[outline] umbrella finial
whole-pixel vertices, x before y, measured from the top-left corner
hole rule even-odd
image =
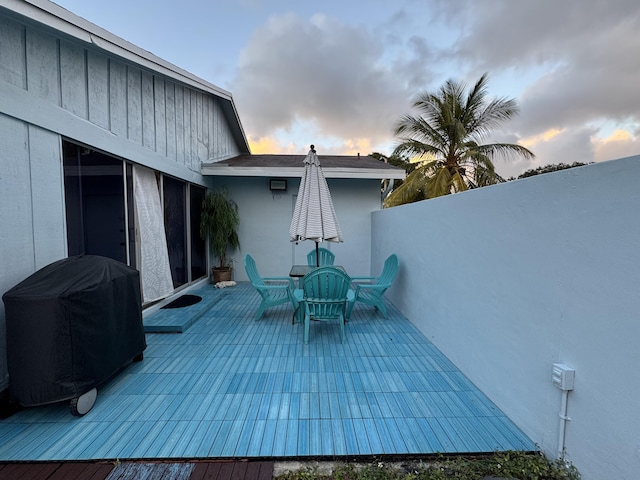
[[[315,148],[316,147],[312,144],[311,146],[310,144],[310,148],[313,153],[316,153]]]

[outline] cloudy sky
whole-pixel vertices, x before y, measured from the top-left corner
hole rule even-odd
[[[489,96],[517,99],[521,113],[486,140],[525,144],[536,156],[534,161],[496,159],[496,168],[503,177],[516,176],[529,168],[554,163],[593,162],[640,154],[640,2],[633,0],[328,0],[110,0],[106,2],[83,0],[56,0],[58,4],[89,21],[232,93],[253,153],[306,153],[309,143],[315,143],[319,154],[391,153],[397,142],[392,130],[402,114],[411,113],[411,102],[419,92],[436,91],[448,78],[472,84],[485,72],[489,74]]]

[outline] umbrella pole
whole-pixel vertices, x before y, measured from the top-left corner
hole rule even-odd
[[[315,242],[316,254],[316,266],[319,267],[319,242]]]

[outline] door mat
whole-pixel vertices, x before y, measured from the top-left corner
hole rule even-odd
[[[168,304],[160,308],[165,309],[180,308],[196,304],[202,300],[202,297],[195,295],[186,294],[179,297]]]

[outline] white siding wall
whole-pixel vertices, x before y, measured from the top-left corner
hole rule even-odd
[[[0,292],[3,293],[38,269],[66,256],[66,238],[61,153],[59,136],[0,114],[0,131],[2,135],[2,172],[0,176],[0,266]],[[0,377],[0,390],[8,386],[6,357],[4,305],[0,305]]]
[[[239,153],[217,98],[175,82],[112,57],[107,57],[96,48],[55,36],[45,31],[0,18],[0,81],[25,90],[29,95],[54,106],[60,107],[73,115],[129,141],[198,172],[201,162],[225,158]],[[72,132],[58,132],[80,141]]]
[[[289,230],[295,199],[299,185],[299,178],[288,178],[288,190],[284,193],[272,194],[269,188],[269,178],[227,178],[216,178],[216,185],[226,185],[233,199],[238,203],[240,218],[239,232],[241,248],[233,254],[235,271],[234,278],[238,281],[247,281],[243,263],[244,256],[247,252],[254,257],[262,276],[278,276],[287,275],[293,263],[306,264],[306,254],[316,246],[312,241],[301,242],[297,245],[290,241]],[[322,246],[331,250],[336,254],[336,264],[343,265],[351,275],[369,275],[370,271],[369,265],[371,238],[371,212],[380,209],[379,180],[358,180],[328,179],[328,183],[344,239],[344,243],[323,242]]]
[[[0,295],[38,269],[67,255],[61,147],[61,137],[67,137],[108,153],[194,183],[206,184],[200,173],[200,162],[229,157],[239,152],[217,98],[102,53],[97,47],[58,36],[50,31],[0,16]],[[8,387],[4,306],[0,301],[0,390]]]
[[[567,458],[579,468],[586,480],[609,478],[633,479],[640,470],[638,344],[640,337],[640,156],[590,165],[373,213],[372,262],[380,264],[387,254],[398,252],[401,264],[398,279],[388,294],[391,301],[486,394],[540,446],[553,458],[557,454],[561,392],[550,383],[553,362],[566,363],[576,369],[575,390],[570,393],[566,440]]]

